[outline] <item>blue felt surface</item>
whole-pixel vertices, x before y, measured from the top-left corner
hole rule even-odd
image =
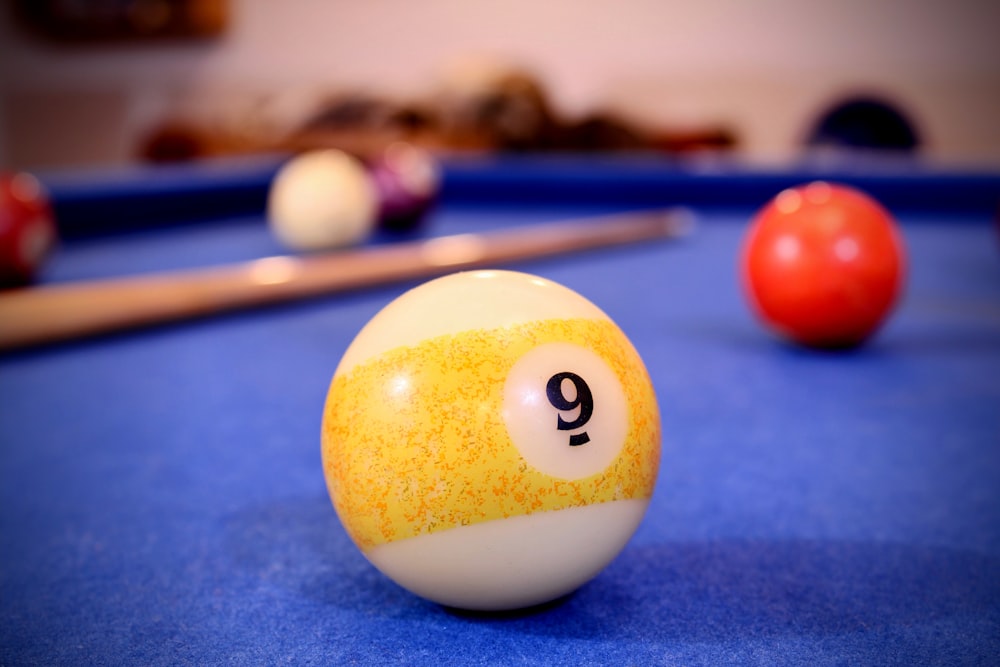
[[[571,597],[540,609],[505,615],[460,614],[414,598],[375,572],[347,539],[327,499],[319,461],[319,422],[327,383],[342,352],[362,324],[406,285],[0,357],[0,664],[685,664],[995,664],[1000,648],[1000,249],[987,220],[931,215],[904,219],[912,270],[908,292],[894,319],[871,345],[850,354],[811,353],[777,344],[752,321],[739,294],[734,261],[746,215],[706,213],[692,238],[520,265],[578,290],[607,311],[629,335],[650,369],[661,403],[665,435],[663,465],[650,513],[631,543],[603,574]],[[251,258],[277,250],[257,219],[235,218],[217,224],[67,245],[50,268],[48,279],[58,281]],[[434,232],[448,233],[579,214],[581,210],[444,208],[434,219]]]

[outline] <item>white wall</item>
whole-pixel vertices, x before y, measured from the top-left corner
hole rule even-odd
[[[468,54],[492,55],[530,66],[543,78],[559,108],[568,114],[607,105],[627,110],[643,120],[672,127],[723,122],[737,128],[749,156],[778,159],[792,153],[818,111],[840,94],[857,90],[882,92],[908,105],[924,133],[932,155],[943,160],[1000,162],[1000,3],[989,0],[614,0],[231,0],[231,24],[227,36],[213,43],[55,49],[14,34],[6,18],[0,28],[0,150],[0,160],[17,165],[126,161],[132,154],[136,135],[173,108],[209,114],[243,113],[256,93],[280,93],[280,110],[294,114],[299,100],[313,100],[316,91],[359,85],[404,96],[425,92],[449,64]]]

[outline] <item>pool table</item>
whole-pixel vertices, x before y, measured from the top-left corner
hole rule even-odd
[[[1000,654],[1000,242],[996,226],[1000,171],[956,171],[899,163],[804,163],[778,168],[652,158],[519,157],[445,162],[442,199],[417,237],[514,227],[588,215],[669,206],[690,207],[697,224],[687,237],[513,263],[509,267],[550,278],[580,292],[609,314],[628,335],[649,368],[662,413],[663,460],[648,515],[624,551],[595,579],[564,599],[522,612],[469,614],[414,597],[378,573],[347,538],[327,495],[320,459],[320,421],[327,388],[340,356],[364,323],[414,281],[0,354],[0,665],[355,664],[719,665],[726,664],[995,664]],[[742,296],[735,258],[752,212],[784,187],[817,178],[853,183],[881,199],[897,215],[910,257],[906,293],[890,321],[865,347],[823,353],[783,344],[756,323]],[[98,172],[42,174],[60,218],[63,242],[40,278],[53,284],[236,262],[283,252],[265,228],[261,210],[279,158],[258,161]]]

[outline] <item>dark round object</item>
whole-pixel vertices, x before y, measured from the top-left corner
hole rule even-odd
[[[911,152],[917,150],[920,144],[919,136],[912,122],[903,111],[890,102],[874,98],[860,97],[840,102],[821,115],[808,140],[808,144],[815,147],[819,146],[858,149],[904,151]]]

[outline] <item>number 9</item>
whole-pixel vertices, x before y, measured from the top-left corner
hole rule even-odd
[[[583,427],[590,419],[593,413],[594,404],[591,390],[585,381],[577,374],[568,371],[556,373],[548,381],[546,387],[546,394],[549,401],[556,409],[562,412],[571,411],[579,407],[580,411],[576,419],[572,421],[566,421],[561,414],[557,416],[557,429],[569,431]],[[586,431],[578,434],[571,434],[569,440],[569,446],[577,446],[585,444],[591,440]],[[571,399],[567,398],[563,392],[563,380],[568,380],[575,386],[575,398]]]

